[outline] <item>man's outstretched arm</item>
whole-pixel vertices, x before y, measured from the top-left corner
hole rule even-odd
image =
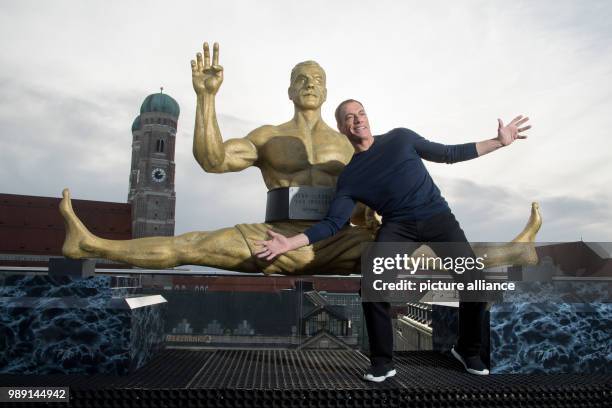
[[[191,61],[193,87],[197,96],[196,116],[194,134],[193,153],[196,160],[205,171],[217,173],[239,171],[251,166],[257,159],[257,148],[248,138],[238,139],[231,139],[224,143],[221,134],[216,117],[215,102],[215,96],[219,89],[223,80],[223,68],[219,64],[219,47],[216,42],[213,47],[213,56],[211,65],[210,53],[208,43],[203,43],[204,59],[199,52],[196,59]]]
[[[500,118],[498,121],[498,128],[497,137],[478,142],[474,142],[455,145],[448,145],[432,142],[424,138],[413,132],[414,147],[419,155],[424,159],[430,161],[448,163],[450,164],[473,159],[482,156],[512,143],[517,139],[527,139],[526,135],[520,134],[532,127],[529,125],[522,127],[530,118],[518,116],[507,125],[504,125]]]
[[[527,139],[526,135],[520,134],[530,129],[531,125],[520,127],[526,123],[530,118],[519,115],[508,124],[504,126],[502,119],[498,119],[498,133],[496,138],[491,139],[479,142],[476,143],[476,149],[479,157],[505,146],[509,145],[518,139]]]

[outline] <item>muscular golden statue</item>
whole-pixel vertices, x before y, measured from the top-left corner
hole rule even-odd
[[[243,138],[230,139],[224,142],[216,119],[215,96],[223,82],[223,69],[219,64],[219,47],[215,42],[211,61],[209,47],[205,42],[203,55],[198,53],[195,61],[191,61],[193,85],[197,96],[197,103],[193,150],[194,157],[205,171],[211,173],[236,172],[252,166],[260,168],[267,189],[302,186],[335,187],[337,177],[355,152],[346,137],[328,126],[321,117],[321,107],[327,96],[325,71],[314,60],[296,64],[291,73],[288,95],[294,106],[294,117],[281,125],[268,125],[255,129]],[[290,274],[342,274],[359,273],[361,244],[373,240],[378,222],[372,211],[362,206],[357,207],[351,219],[353,226],[346,226],[335,236],[312,245],[288,252],[269,262],[256,257],[255,241],[265,240],[270,229],[288,236],[302,232],[316,221],[287,221],[240,225],[215,231],[193,232],[174,237],[154,237],[120,241],[102,239],[92,234],[77,217],[72,208],[69,191],[65,188],[60,206],[66,227],[66,236],[62,253],[69,258],[104,258],[146,268],[168,268],[180,265],[200,265],[236,271]],[[532,246],[509,246],[497,247],[489,265],[534,263],[536,259]],[[542,222],[535,202],[528,223],[515,242],[533,242]]]

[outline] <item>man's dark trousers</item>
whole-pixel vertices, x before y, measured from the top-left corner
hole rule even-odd
[[[422,221],[409,221],[383,222],[377,233],[376,242],[426,242],[434,251],[438,257],[475,257],[463,231],[452,213],[447,211]],[[390,312],[390,302],[362,302],[370,346],[370,363],[375,366],[390,363],[392,359],[393,343],[393,330]],[[459,307],[459,329],[457,347],[462,354],[471,356],[480,354],[482,326],[486,302],[465,302],[461,301]],[[466,243],[466,245],[442,245],[436,246],[436,243],[451,243]]]

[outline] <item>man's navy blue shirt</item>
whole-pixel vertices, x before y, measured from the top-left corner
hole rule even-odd
[[[356,201],[360,201],[377,212],[383,217],[383,221],[423,220],[442,212],[450,211],[448,204],[441,194],[423,163],[422,159],[435,162],[453,163],[472,159],[478,156],[475,143],[455,145],[445,145],[429,141],[411,130],[397,127],[386,134],[374,137],[374,142],[368,150],[354,154],[352,158],[338,178],[335,196],[324,219],[304,232],[311,244],[333,235],[348,222]]]

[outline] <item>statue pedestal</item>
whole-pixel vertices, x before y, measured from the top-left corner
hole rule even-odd
[[[163,315],[165,300],[162,296],[140,296],[135,294],[137,278],[117,278],[109,276],[81,277],[75,274],[63,275],[52,273],[48,275],[5,273],[0,273],[0,373],[21,374],[53,374],[100,373],[112,375],[125,375],[141,367],[161,348],[163,340]]]
[[[612,303],[608,303],[610,284],[606,282],[555,281],[551,282],[518,282],[516,291],[504,293],[503,302],[493,305],[485,319],[484,350],[488,344],[491,350],[484,352],[483,361],[489,360],[491,374],[512,373],[548,373],[612,374]],[[433,305],[432,317],[433,349],[440,351],[448,351],[456,341],[458,308],[449,306]]]

